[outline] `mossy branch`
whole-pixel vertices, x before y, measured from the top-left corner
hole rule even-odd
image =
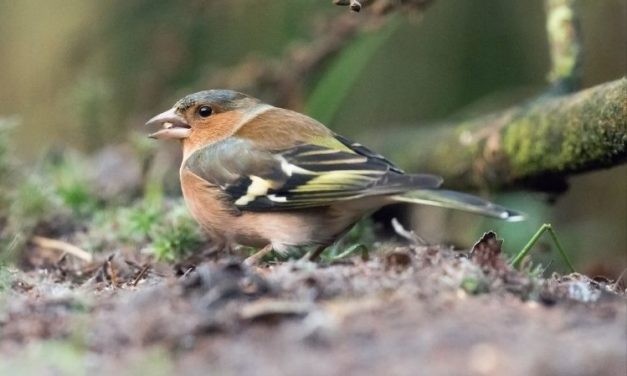
[[[573,174],[620,165],[627,160],[627,79],[623,78],[570,95],[558,97],[542,97],[532,102],[509,109],[500,113],[458,123],[425,128],[388,130],[375,146],[410,171],[428,171],[445,176],[448,187],[504,189],[523,186],[545,191],[560,192],[566,188],[565,178]]]
[[[548,78],[550,87],[544,94],[533,100],[499,113],[454,124],[443,125],[436,128],[406,129],[386,134],[381,148],[410,170],[435,172],[447,178],[449,186],[460,188],[480,188],[503,189],[523,186],[550,192],[561,192],[567,188],[566,178],[570,175],[586,171],[610,167],[623,163],[627,158],[627,78],[601,85],[575,94],[571,94],[580,88],[582,59],[581,30],[574,0],[545,0],[547,16],[547,32],[552,63]]]

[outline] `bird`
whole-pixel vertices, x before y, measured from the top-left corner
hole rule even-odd
[[[233,90],[213,89],[190,94],[176,102],[172,108],[151,118],[145,125],[161,127],[148,137],[156,139],[181,141],[183,157],[179,172],[182,195],[191,215],[206,232],[215,245],[223,249],[233,249],[240,246],[260,248],[259,256],[274,251],[282,255],[293,249],[307,249],[312,259],[347,232],[357,221],[384,206],[396,203],[424,204],[465,211],[510,221],[523,220],[523,214],[466,193],[440,189],[443,179],[435,174],[408,174],[385,157],[364,146],[334,132],[318,121],[298,112],[273,106],[251,96]]]

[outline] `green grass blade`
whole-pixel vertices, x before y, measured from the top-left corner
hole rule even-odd
[[[575,272],[574,268],[566,253],[562,247],[553,229],[552,228],[551,224],[543,224],[523,248],[513,259],[511,262],[515,268],[519,268],[521,262],[528,254],[531,249],[537,242],[544,232],[549,232],[550,235],[558,250],[559,254],[571,273]]]

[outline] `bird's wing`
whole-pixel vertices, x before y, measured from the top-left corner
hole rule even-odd
[[[373,156],[367,155],[363,152],[353,151],[351,147],[342,150],[314,144],[300,144],[284,150],[274,151],[263,150],[254,146],[253,142],[243,139],[231,138],[199,150],[192,154],[185,162],[184,167],[210,184],[219,187],[232,201],[235,206],[241,210],[258,211],[285,210],[329,205],[336,201],[353,199],[368,196],[392,194],[420,188],[435,188],[441,184],[441,178],[428,174],[408,175],[403,173],[383,158],[369,151]]]
[[[354,142],[350,140],[345,137],[338,134],[332,135],[345,146],[352,150],[354,152],[358,154],[366,156],[366,157],[378,160],[388,165],[391,170],[400,173],[404,173],[404,171],[383,156],[375,152],[363,145],[359,143]]]

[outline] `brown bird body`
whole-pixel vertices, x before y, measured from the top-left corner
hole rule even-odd
[[[285,252],[290,246],[329,244],[364,214],[363,207],[358,204],[357,208],[351,208],[352,202],[327,206],[288,211],[263,213],[255,212],[247,212],[235,213],[223,191],[217,186],[212,186],[185,167],[186,157],[206,145],[207,140],[218,142],[232,136],[253,141],[260,147],[270,150],[283,150],[315,138],[323,140],[333,134],[326,127],[310,118],[295,112],[259,103],[250,103],[252,111],[246,114],[232,111],[226,114],[216,115],[211,127],[183,141],[184,158],[180,171],[181,187],[187,205],[192,215],[216,243],[220,243],[227,249],[239,244],[261,247],[271,243],[277,252]],[[344,149],[344,145],[339,142],[331,142],[332,146]],[[370,204],[376,209],[382,204]]]
[[[259,247],[269,245],[278,252],[285,252],[291,247],[314,246],[321,248],[330,244],[350,228],[360,218],[385,205],[396,202],[420,203],[459,209],[510,220],[520,219],[520,215],[476,197],[457,192],[436,189],[442,181],[439,177],[426,174],[406,174],[386,159],[363,146],[336,134],[314,119],[292,111],[271,106],[241,93],[225,90],[211,90],[193,94],[182,99],[171,109],[151,119],[147,124],[159,124],[165,127],[150,137],[182,140],[183,160],[180,170],[181,185],[184,197],[191,214],[215,241],[225,247],[243,245]]]

